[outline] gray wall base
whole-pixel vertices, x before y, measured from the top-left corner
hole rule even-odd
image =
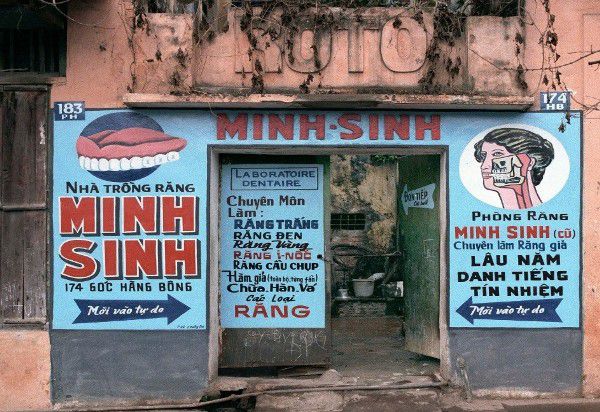
[[[521,330],[449,329],[450,347],[450,358],[453,380],[458,384],[462,384],[456,358],[462,357],[465,361],[466,369],[472,390],[497,389],[513,389],[517,392],[554,392],[581,393],[582,381],[582,330],[556,329],[551,330],[537,329]]]
[[[137,401],[188,399],[194,397],[198,398],[208,382],[208,331],[55,331],[50,332],[51,346],[52,376],[51,390],[53,403],[106,401],[123,399],[130,403]]]

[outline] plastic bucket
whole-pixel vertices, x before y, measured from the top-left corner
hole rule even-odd
[[[356,297],[372,297],[374,290],[374,281],[369,279],[354,279],[353,282],[354,293]]]

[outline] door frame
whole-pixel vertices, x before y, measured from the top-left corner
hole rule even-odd
[[[269,328],[254,327],[250,328],[221,328],[219,368],[241,368],[245,367],[231,358],[240,359],[231,353],[238,351],[237,345],[230,345],[235,340],[245,339],[246,335],[250,330],[260,334],[278,330],[283,334],[288,333],[300,335],[306,331],[315,332],[315,340],[318,332],[319,339],[323,340],[324,345],[318,345],[319,349],[311,351],[311,356],[302,357],[289,363],[277,356],[272,357],[283,362],[279,365],[276,361],[259,364],[256,359],[248,361],[254,367],[303,366],[329,366],[331,362],[331,300],[331,261],[325,257],[330,255],[330,232],[324,228],[330,228],[330,186],[324,181],[330,177],[330,162],[328,154],[324,156],[312,155],[308,156],[302,155],[295,155],[293,159],[286,155],[270,154],[254,155],[246,153],[242,154],[219,153],[219,181],[222,185],[222,167],[225,161],[229,161],[233,164],[318,164],[323,166],[323,212],[322,220],[323,242],[323,248],[322,257],[315,255],[316,260],[321,260],[323,265],[324,282],[325,321],[322,328],[307,328],[303,327],[283,328],[279,327]],[[222,212],[221,207],[222,199],[218,199],[219,203],[218,213],[220,222]],[[219,258],[218,264],[219,282],[221,278],[221,263]],[[237,364],[233,365],[224,365],[226,359]],[[278,346],[276,342],[273,342],[271,348]],[[287,353],[289,346],[284,344]],[[231,346],[235,346],[235,350],[231,351]]]
[[[448,280],[449,228],[449,217],[448,198],[449,194],[448,169],[448,146],[389,145],[381,146],[333,145],[329,146],[317,145],[298,146],[294,145],[258,145],[218,144],[207,146],[207,174],[208,182],[207,199],[208,237],[208,255],[206,272],[208,277],[207,298],[208,306],[207,310],[209,333],[208,380],[212,382],[219,377],[219,357],[221,337],[219,307],[220,276],[219,271],[219,238],[220,226],[219,222],[220,162],[219,158],[221,154],[244,155],[276,155],[285,156],[296,155],[319,156],[339,154],[353,155],[364,154],[387,154],[410,155],[436,154],[440,156],[440,270],[439,322],[440,338],[440,376],[445,379],[450,379],[450,369],[448,327],[448,302],[449,284]]]

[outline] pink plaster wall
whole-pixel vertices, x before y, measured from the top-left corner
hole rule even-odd
[[[600,172],[598,166],[600,162],[600,149],[597,144],[600,140],[600,111],[590,113],[585,117],[584,128],[584,160],[585,164],[584,175],[584,271],[583,289],[584,309],[583,315],[584,321],[584,387],[586,394],[600,396],[600,322],[600,263]],[[593,67],[583,64],[584,79],[579,96],[589,105],[597,103],[600,98],[600,71],[597,67]],[[596,14],[587,14],[583,16],[583,25],[585,32],[582,46],[586,48],[590,46],[600,50],[600,37],[597,32],[600,25],[600,11],[596,10]]]
[[[50,396],[50,351],[48,331],[0,331],[0,411],[11,411],[51,409]]]
[[[584,214],[584,234],[583,308],[584,346],[584,392],[589,395],[600,395],[600,323],[600,302],[599,298],[600,276],[600,227],[598,223],[600,219],[600,172],[597,166],[600,162],[600,149],[598,145],[600,138],[600,111],[593,111],[584,116]],[[554,1],[553,6],[559,16],[567,15],[567,18],[557,19],[556,27],[559,34],[561,54],[566,61],[579,57],[582,51],[600,48],[600,37],[597,32],[600,25],[600,4],[596,1]],[[587,59],[562,69],[567,83],[578,101],[589,105],[600,98],[600,73],[597,67],[588,66]],[[598,60],[600,56],[596,55],[592,60]]]
[[[193,47],[191,36],[192,24],[190,16],[150,16],[150,32],[140,31],[130,36],[132,10],[131,3],[125,0],[81,0],[70,4],[70,16],[80,23],[69,23],[69,43],[66,81],[57,82],[52,89],[52,100],[84,99],[89,107],[122,107],[122,96],[129,91],[153,93],[167,93],[180,91],[194,84],[218,86],[248,86],[249,76],[235,73],[233,56],[238,53],[232,41],[234,30],[216,38],[209,46]],[[584,234],[583,310],[584,328],[584,392],[589,395],[600,395],[600,322],[600,238],[600,170],[596,165],[600,164],[600,111],[585,114],[584,127]],[[559,36],[559,51],[562,63],[580,57],[582,51],[600,47],[600,3],[596,0],[552,0],[551,6],[556,18],[555,26]],[[369,73],[350,73],[339,68],[347,65],[347,34],[337,34],[340,47],[333,49],[331,66],[315,82],[325,86],[358,87],[394,84],[400,86],[414,85],[420,75],[413,73],[399,75],[388,71],[367,54],[364,63]],[[580,61],[561,69],[564,81],[575,94],[575,99],[589,104],[600,98],[600,67],[587,65],[587,61]],[[469,74],[477,86],[485,90],[491,80],[494,89],[503,89],[496,76],[500,76],[490,65],[469,53]],[[538,45],[539,34],[533,25],[525,25],[525,53],[527,67],[540,67],[542,59]],[[505,57],[514,52],[514,40],[509,38],[506,47],[487,43],[490,31],[480,30],[476,33],[482,41],[469,42],[469,47],[476,47]],[[305,75],[288,70],[284,73],[271,73],[266,77],[269,85],[297,90],[299,82]],[[545,25],[545,15],[538,1],[528,1],[528,14],[541,26]],[[538,96],[539,71],[527,74],[531,95]],[[379,41],[376,32],[366,32],[365,46],[377,51],[375,44]],[[168,82],[175,71],[180,73],[182,83],[176,87]],[[177,56],[180,48],[185,55],[184,65]],[[161,50],[162,62],[157,61],[156,50]],[[513,90],[514,85],[507,85],[505,90]],[[134,54],[137,64],[131,65]],[[132,73],[137,81],[132,83]],[[593,58],[600,59],[600,53]]]
[[[600,170],[597,166],[600,162],[600,111],[593,111],[584,114],[584,149],[583,216],[583,297],[584,365],[583,388],[585,396],[600,396],[600,307],[600,208]],[[555,28],[559,38],[558,51],[561,56],[559,62],[564,64],[580,57],[583,51],[600,50],[600,2],[593,0],[552,0],[551,5],[552,13],[556,15]],[[600,53],[592,57],[561,68],[562,77],[569,90],[574,92],[574,108],[581,108],[581,102],[589,106],[600,99],[600,68],[588,65],[588,60],[600,60]],[[527,67],[534,68],[541,66],[542,58],[536,45],[540,36],[535,27],[530,25],[526,29],[527,57]],[[541,6],[533,7],[530,0],[528,11],[539,27],[545,27],[545,15]],[[539,72],[533,72],[527,75],[528,83],[533,86],[531,91],[537,93],[536,86],[540,81]],[[545,85],[541,84],[540,90],[544,90]]]
[[[102,108],[119,107],[123,106],[122,98],[125,93],[133,92],[144,93],[168,93],[189,89],[192,82],[191,72],[192,62],[192,15],[147,14],[147,24],[131,32],[134,11],[130,0],[82,0],[69,4],[69,15],[73,20],[68,23],[68,46],[66,79],[57,81],[52,90],[52,101],[71,100],[75,98],[85,99],[87,107]]]
[[[80,95],[89,107],[105,108],[122,106],[123,95],[130,92],[143,93],[184,94],[194,87],[203,92],[221,88],[249,88],[252,84],[252,63],[248,57],[248,39],[236,26],[236,11],[228,13],[229,30],[212,38],[200,29],[199,41],[193,41],[193,19],[191,15],[147,14],[143,26],[132,32],[133,8],[129,0],[81,0],[70,5],[68,30],[67,77],[57,81],[52,90],[52,101],[68,100]],[[331,89],[346,92],[375,92],[392,89],[408,91],[420,91],[419,81],[428,70],[424,55],[432,30],[431,16],[425,15],[423,26],[406,17],[400,18],[400,28],[394,28],[395,16],[403,11],[399,9],[374,9],[363,14],[365,28],[361,31],[343,29],[322,35],[319,71],[314,71],[311,32],[305,30],[294,39],[295,63],[290,63],[287,55],[281,55],[280,50],[285,49],[283,38],[269,44],[261,35],[255,57],[262,63],[265,90],[300,93],[300,85],[304,83],[312,90]],[[454,47],[447,55],[454,62],[462,61],[458,75],[452,78],[447,74],[442,60],[436,71],[436,83],[448,87],[444,92],[516,95],[522,94],[513,77],[495,68],[477,56],[489,57],[513,68],[518,64],[511,47],[505,47],[503,40],[512,43],[519,26],[516,18],[486,20],[487,26],[478,26],[479,17],[467,26],[467,34],[456,40]],[[305,82],[312,70],[312,81]]]

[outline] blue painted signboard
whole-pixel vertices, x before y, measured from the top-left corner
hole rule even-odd
[[[434,147],[447,152],[447,192],[447,265],[449,327],[467,328],[580,328],[581,248],[581,114],[571,112],[571,124],[559,133],[563,113],[450,112],[440,113],[381,111],[292,111],[86,110],[85,119],[56,121],[54,125],[53,199],[54,297],[53,327],[64,329],[154,329],[201,328],[206,327],[207,231],[208,154],[212,147],[231,148],[303,147],[306,154],[313,148],[352,148]],[[317,183],[310,178],[293,179],[296,186],[285,186],[227,166],[221,184],[230,196],[278,200],[281,194],[309,199],[305,208],[278,205],[243,208],[242,214],[255,209],[258,220],[297,219],[319,220]],[[311,307],[311,316],[270,319],[263,327],[321,327],[324,310],[319,276],[314,293],[298,292],[297,303]],[[431,207],[430,188],[408,184],[405,192],[397,193],[405,214]],[[220,273],[222,308],[229,310],[231,305],[249,305],[248,295],[227,291]],[[231,238],[221,244],[221,268],[234,271]],[[326,230],[318,220],[319,229],[303,229],[302,235],[315,251],[321,249],[316,232]],[[258,319],[222,314],[223,325],[259,324]],[[273,167],[274,173],[287,173],[297,166],[291,157],[288,165],[244,165],[249,167]],[[232,218],[221,220],[224,235],[228,233]],[[246,248],[253,257],[263,252],[259,246]],[[321,272],[322,266],[302,275],[308,277]],[[252,276],[260,274],[260,269],[242,269]],[[250,234],[267,233],[267,229],[248,229]],[[231,207],[221,198],[221,213]],[[265,256],[247,262],[270,262]],[[305,262],[320,263],[313,254]],[[278,276],[296,276],[284,269]],[[258,277],[250,282],[263,284]]]
[[[124,111],[88,111],[85,121],[62,121],[55,123],[53,193],[54,278],[53,287],[53,329],[204,329],[206,324],[205,285],[202,247],[206,233],[203,217],[205,188],[201,183],[204,172],[198,163],[198,141],[190,138],[190,132],[167,122],[155,120],[149,115]]]
[[[324,252],[323,201],[323,166],[318,164],[259,164],[249,165],[224,165],[222,169],[221,196],[221,253],[220,266],[221,304],[220,311],[222,327],[227,328],[325,328],[325,264],[321,258]]]

